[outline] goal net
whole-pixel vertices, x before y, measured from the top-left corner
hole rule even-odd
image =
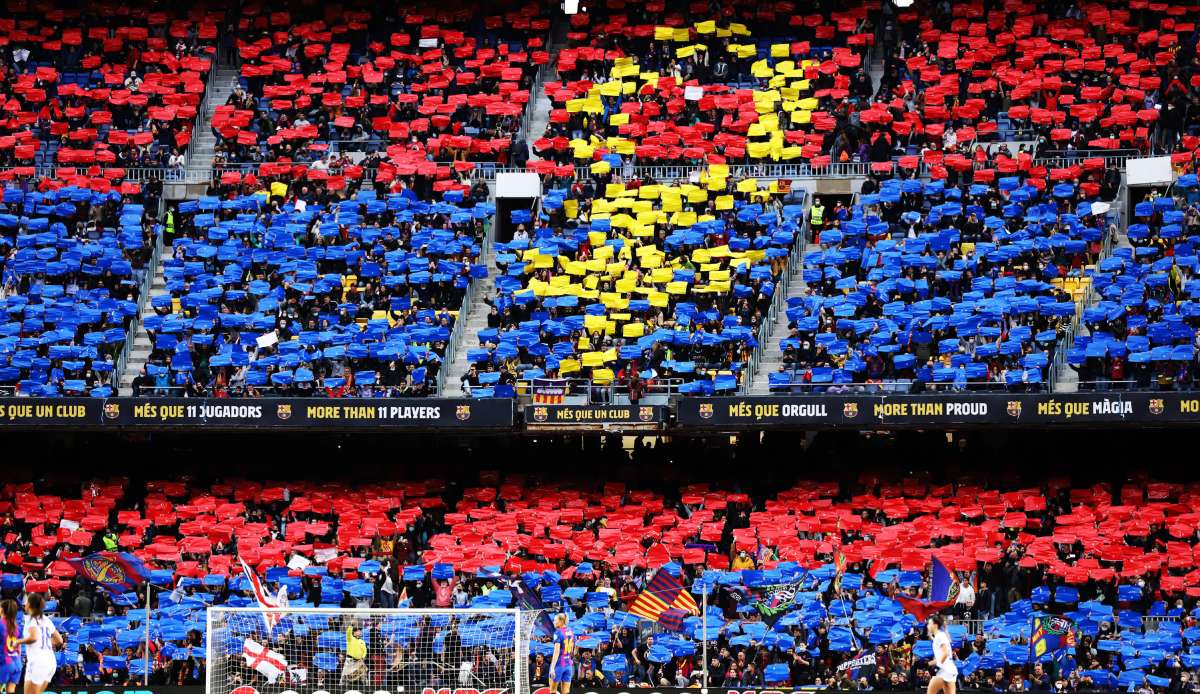
[[[210,607],[207,612],[207,694],[272,694],[326,692],[330,694],[391,692],[397,694],[528,694],[527,671],[530,634],[538,613],[509,609],[353,609],[287,608],[279,609]]]

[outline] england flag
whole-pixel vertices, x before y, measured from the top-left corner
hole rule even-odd
[[[278,594],[274,596],[270,595],[262,584],[256,572],[239,557],[239,562],[245,575],[251,583],[252,591],[260,608],[288,608],[287,590],[286,586],[281,586]],[[263,612],[262,616],[269,635],[275,626],[284,615],[278,612]]]
[[[251,639],[245,639],[242,653],[246,661],[247,666],[262,674],[272,685],[288,668],[288,663],[283,655],[267,648]]]

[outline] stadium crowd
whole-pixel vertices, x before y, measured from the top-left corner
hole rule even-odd
[[[154,346],[143,372],[134,382],[135,395],[254,397],[262,394],[343,397],[423,396],[434,392],[450,334],[471,280],[487,273],[477,262],[486,226],[495,209],[457,179],[443,178],[437,202],[424,202],[399,178],[392,187],[382,178],[338,192],[282,177],[262,181],[242,179],[222,186],[215,195],[181,203],[172,215],[169,256],[165,263],[166,292],[151,298],[155,313],[143,322]]]
[[[127,167],[181,167],[215,56],[218,26],[225,13],[210,11],[199,5],[189,12],[124,4],[85,5],[9,3],[2,27],[6,59],[0,67],[0,99],[5,105],[5,117],[0,122],[0,166],[39,168],[67,167],[120,169]]]
[[[513,211],[514,240],[497,245],[497,296],[490,300],[488,327],[477,334],[479,348],[467,352],[470,363],[478,367],[463,378],[469,392],[491,396],[510,391],[516,379],[582,378],[600,386],[618,382],[635,390],[710,393],[736,389],[800,232],[804,208],[798,204],[784,204],[785,192],[775,183],[732,178],[719,164],[708,170],[699,183],[660,183],[648,178],[623,181],[609,172],[549,192],[540,200],[540,209]]]
[[[1083,483],[1044,475],[1028,485],[1012,477],[969,476],[945,485],[926,476],[886,477],[876,473],[845,473],[839,481],[768,482],[728,486],[647,477],[663,463],[705,451],[703,441],[662,442],[624,451],[616,439],[579,452],[563,441],[537,443],[538,451],[641,472],[645,486],[582,479],[543,467],[529,473],[477,472],[467,481],[305,482],[91,480],[67,492],[62,483],[5,484],[0,502],[7,539],[0,589],[8,596],[41,591],[65,640],[56,684],[124,684],[143,675],[145,592],[111,595],[76,577],[66,558],[96,550],[131,551],[151,569],[151,682],[200,683],[207,665],[264,692],[294,686],[305,676],[321,684],[422,682],[453,687],[464,660],[481,676],[487,666],[505,674],[504,646],[459,628],[460,647],[433,635],[454,632],[454,623],[374,614],[357,622],[371,647],[348,681],[345,620],[307,615],[267,633],[259,617],[229,622],[231,633],[217,643],[204,641],[206,606],[256,604],[238,558],[262,575],[268,593],[285,586],[291,606],[533,607],[568,613],[577,638],[576,682],[589,685],[696,686],[703,670],[699,640],[708,637],[709,685],[748,687],[773,685],[908,690],[925,686],[930,654],[923,623],[900,602],[931,597],[940,564],[957,578],[957,594],[946,608],[963,687],[1015,691],[1115,690],[1194,691],[1200,662],[1196,575],[1196,487],[1116,473],[1124,481]],[[675,576],[708,616],[666,611],[654,623],[629,611],[658,570]],[[1046,613],[1072,618],[1079,640],[1066,654],[1033,662],[1029,644],[1032,617]],[[272,684],[242,660],[243,637],[285,653],[292,668]],[[544,683],[550,643],[535,621],[528,670],[533,685]],[[757,596],[784,584],[796,588],[772,620],[753,605]],[[875,663],[840,667],[871,653]],[[408,673],[427,659],[442,666]]]
[[[1174,196],[1155,193],[1134,205],[1125,243],[1099,264],[1092,279],[1101,299],[1081,316],[1089,334],[1078,338],[1069,363],[1078,371],[1081,388],[1089,390],[1193,390],[1198,382],[1197,326],[1200,308],[1194,300],[1200,289],[1194,278],[1197,269],[1196,242],[1200,235],[1200,209],[1196,204],[1197,181],[1195,173],[1180,175]]]
[[[0,393],[27,396],[89,395],[101,397],[114,394],[113,371],[137,309],[158,226],[153,214],[133,196],[124,196],[113,190],[102,192],[85,187],[56,187],[42,191],[12,187],[4,189],[0,207],[0,308],[4,315],[0,331]]]
[[[819,224],[811,224],[813,245],[805,256],[804,277],[809,293],[788,301],[789,332],[780,343],[782,359],[778,373],[769,375],[772,390],[787,392],[978,390],[1042,390],[1057,349],[1084,297],[1072,294],[1115,233],[1107,202],[1101,202],[1105,160],[1096,157],[1062,169],[1034,165],[1030,155],[998,153],[991,158],[990,168],[976,168],[964,155],[947,155],[944,168],[928,182],[915,178],[870,179],[853,208],[841,204],[822,214]]]
[[[428,3],[406,8],[402,16],[377,3],[358,2],[334,12],[325,7],[279,11],[260,5],[241,14],[236,35],[242,80],[211,124],[218,139],[217,162],[329,162],[330,155],[386,151],[393,160],[415,163],[426,160],[524,163],[527,150],[519,131],[537,68],[550,60],[544,45],[551,21],[538,4],[501,3],[489,9],[497,13],[481,17],[467,4]]]

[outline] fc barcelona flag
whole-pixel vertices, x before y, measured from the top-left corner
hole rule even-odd
[[[1075,623],[1071,618],[1053,615],[1045,615],[1033,617],[1032,634],[1030,641],[1030,649],[1035,662],[1043,659],[1047,654],[1056,661],[1076,646]]]
[[[650,620],[657,622],[665,611],[672,608],[680,609],[690,614],[698,614],[699,608],[693,597],[685,590],[679,580],[663,569],[659,569],[651,581],[631,605],[629,612]]]
[[[66,560],[76,569],[78,575],[103,587],[113,594],[121,594],[135,591],[147,579],[148,571],[138,558],[129,553],[101,552],[84,557]]]

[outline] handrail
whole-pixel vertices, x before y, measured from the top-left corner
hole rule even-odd
[[[1073,347],[1080,328],[1082,314],[1085,309],[1093,304],[1096,299],[1096,294],[1094,282],[1088,282],[1084,296],[1076,302],[1076,310],[1072,318],[1070,331],[1064,339],[1056,352],[1050,376],[1049,383],[1051,392],[1058,392],[1058,376],[1067,365],[1067,355]],[[1108,232],[1114,227],[1111,223],[1104,231],[1100,256],[1097,260],[1096,265],[1111,256],[1115,234]],[[1126,185],[1123,180],[1118,189],[1113,206],[1120,205],[1123,218],[1123,203],[1126,192]],[[1118,219],[1118,224],[1124,224],[1123,219]]]
[[[759,365],[768,347],[768,341],[771,336],[771,329],[786,300],[792,281],[792,276],[802,272],[803,256],[806,248],[809,230],[807,209],[806,207],[801,228],[798,232],[789,253],[787,266],[781,280],[777,285],[765,320],[760,324],[757,344],[745,369],[746,377],[742,379],[740,390],[741,394],[747,394],[752,386]]]
[[[185,155],[185,167],[190,169],[195,148],[192,144],[199,135],[206,124],[208,107],[218,70],[219,55],[215,55],[210,61],[210,69],[206,80],[204,93],[193,122],[192,137]]]
[[[453,359],[457,354],[459,345],[466,330],[467,319],[471,310],[475,305],[482,279],[475,279],[469,283],[466,291],[445,350],[442,367],[438,370],[435,393],[443,395],[449,365],[445,359]],[[486,261],[493,240],[494,226],[490,220],[485,220],[485,231],[480,243],[480,262]]]
[[[163,249],[163,238],[162,231],[156,223],[155,242],[153,252],[140,288],[137,309],[136,313],[127,330],[121,353],[114,364],[112,384],[115,392],[119,393],[120,384],[124,374],[132,348],[142,324],[142,313],[150,298],[154,280],[162,257]]]
[[[1189,387],[1179,388],[1159,388],[1155,385],[1142,386],[1135,380],[1126,378],[1117,380],[1101,378],[1077,382],[1080,387],[1087,385],[1091,387],[1087,390],[1098,392],[1109,390],[1119,390],[1141,392],[1184,391],[1191,391],[1195,389]]]
[[[880,381],[843,383],[832,381],[825,383],[811,383],[796,382],[774,386],[772,393],[790,392],[795,393],[810,393],[818,389],[847,389],[862,392],[892,392],[900,390],[908,391],[919,382],[914,379],[893,379]],[[1031,385],[1023,382],[1010,384],[1005,381],[993,380],[968,380],[962,384],[945,381],[928,381],[920,382],[922,392],[932,391],[943,392],[963,392],[983,390],[1004,390]],[[808,369],[794,369],[789,372],[794,376]]]
[[[430,392],[424,395],[403,395],[395,396],[385,395],[381,396],[376,393],[386,393],[399,387],[398,386],[372,385],[354,385],[355,389],[364,394],[360,395],[351,395],[331,396],[325,393],[324,388],[314,383],[312,395],[301,396],[293,392],[278,394],[278,387],[273,385],[250,386],[258,395],[245,395],[246,384],[228,388],[224,397],[235,399],[251,399],[277,397],[290,398],[305,397],[315,399],[339,397],[351,398],[370,397],[437,397],[436,392]],[[187,386],[170,385],[166,386],[149,385],[143,388],[138,397],[143,398],[187,397]],[[199,397],[212,397],[211,394]]]

